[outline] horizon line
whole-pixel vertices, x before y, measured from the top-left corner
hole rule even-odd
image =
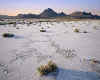
[[[45,9],[41,10],[43,9],[36,9],[34,10],[30,9],[26,10],[22,9],[23,10],[0,10],[0,15],[14,16],[17,16],[19,14],[34,14],[38,15],[44,11],[44,10],[49,9],[47,8]],[[80,10],[66,9],[53,9],[55,12],[59,13],[63,12],[68,15],[69,15],[74,12],[85,12],[92,13],[94,15],[99,15],[100,17],[100,11],[92,10]],[[51,9],[53,8],[50,8]],[[8,14],[5,14],[6,13]]]

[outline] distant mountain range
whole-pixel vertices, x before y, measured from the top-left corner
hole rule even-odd
[[[19,14],[16,16],[10,16],[4,15],[0,15],[0,18],[72,18],[85,19],[100,19],[100,16],[96,15],[91,14],[93,13],[83,12],[74,12],[69,15],[65,14],[64,12],[58,13],[53,10],[54,9],[49,8],[47,9],[46,9],[41,13],[37,15],[38,14]]]
[[[46,9],[41,13],[39,15],[33,14],[18,14],[17,17],[20,18],[51,18],[62,17],[66,17],[67,16],[64,12],[58,13],[51,9],[51,8],[47,8],[49,9]]]
[[[71,17],[76,18],[83,18],[96,19],[100,19],[100,16],[96,15],[93,15],[93,14],[89,12],[90,13],[86,12],[72,12],[74,13],[70,14]]]

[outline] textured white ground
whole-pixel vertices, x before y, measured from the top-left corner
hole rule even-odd
[[[100,58],[100,21],[94,20],[87,20],[85,21],[80,21],[60,22],[49,22],[47,25],[47,22],[43,22],[40,24],[39,22],[35,24],[36,23],[30,24],[32,25],[22,24],[24,25],[18,24],[15,28],[14,25],[0,25],[0,80],[100,80],[100,64],[98,63],[93,63],[88,59],[92,59],[94,58],[98,60],[99,62]],[[40,77],[38,73],[37,72],[37,68],[42,64],[44,64],[48,62],[50,60],[51,60],[56,63],[59,68],[59,70],[58,75],[46,76]],[[16,35],[14,38],[3,38],[2,35],[3,33],[7,33],[5,32],[10,32]],[[76,28],[80,29],[80,33],[77,33],[73,32],[73,29]],[[43,27],[48,31],[46,32],[40,32],[41,27]],[[84,30],[88,32],[89,33],[83,33]],[[16,29],[16,27],[19,27],[19,29]]]

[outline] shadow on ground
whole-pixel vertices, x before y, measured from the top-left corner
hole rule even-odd
[[[60,68],[59,71],[59,73],[56,79],[57,80],[100,80],[100,75],[98,73],[94,72],[87,72],[74,70],[69,70]]]

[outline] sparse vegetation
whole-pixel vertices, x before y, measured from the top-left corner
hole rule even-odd
[[[0,22],[0,25],[12,24],[16,24],[16,22]]]
[[[6,25],[8,23],[4,22],[0,22],[0,25]]]
[[[89,33],[87,31],[83,31],[83,33]]]
[[[76,53],[75,55],[76,50],[67,48],[66,49],[62,49],[58,43],[57,45],[54,41],[53,43],[52,41],[51,46],[56,48],[56,53],[57,53],[65,57],[66,58],[71,58],[77,56]]]
[[[75,28],[74,31],[75,32],[79,33],[80,32],[79,29]]]
[[[40,32],[46,32],[46,30],[41,29]]]
[[[100,64],[100,61],[99,61],[95,59],[91,59],[90,61],[95,64],[97,63]]]
[[[2,36],[6,38],[10,38],[14,37],[14,34],[10,33],[4,33]]]
[[[40,30],[40,32],[46,32],[46,30],[42,27]]]
[[[46,30],[41,29],[40,32],[46,32]]]
[[[49,61],[47,65],[42,65],[38,68],[38,72],[39,72],[41,76],[46,75],[50,74],[48,73],[56,72],[58,68],[56,64],[54,62],[50,61]]]
[[[10,22],[7,24],[16,24],[16,22]]]

